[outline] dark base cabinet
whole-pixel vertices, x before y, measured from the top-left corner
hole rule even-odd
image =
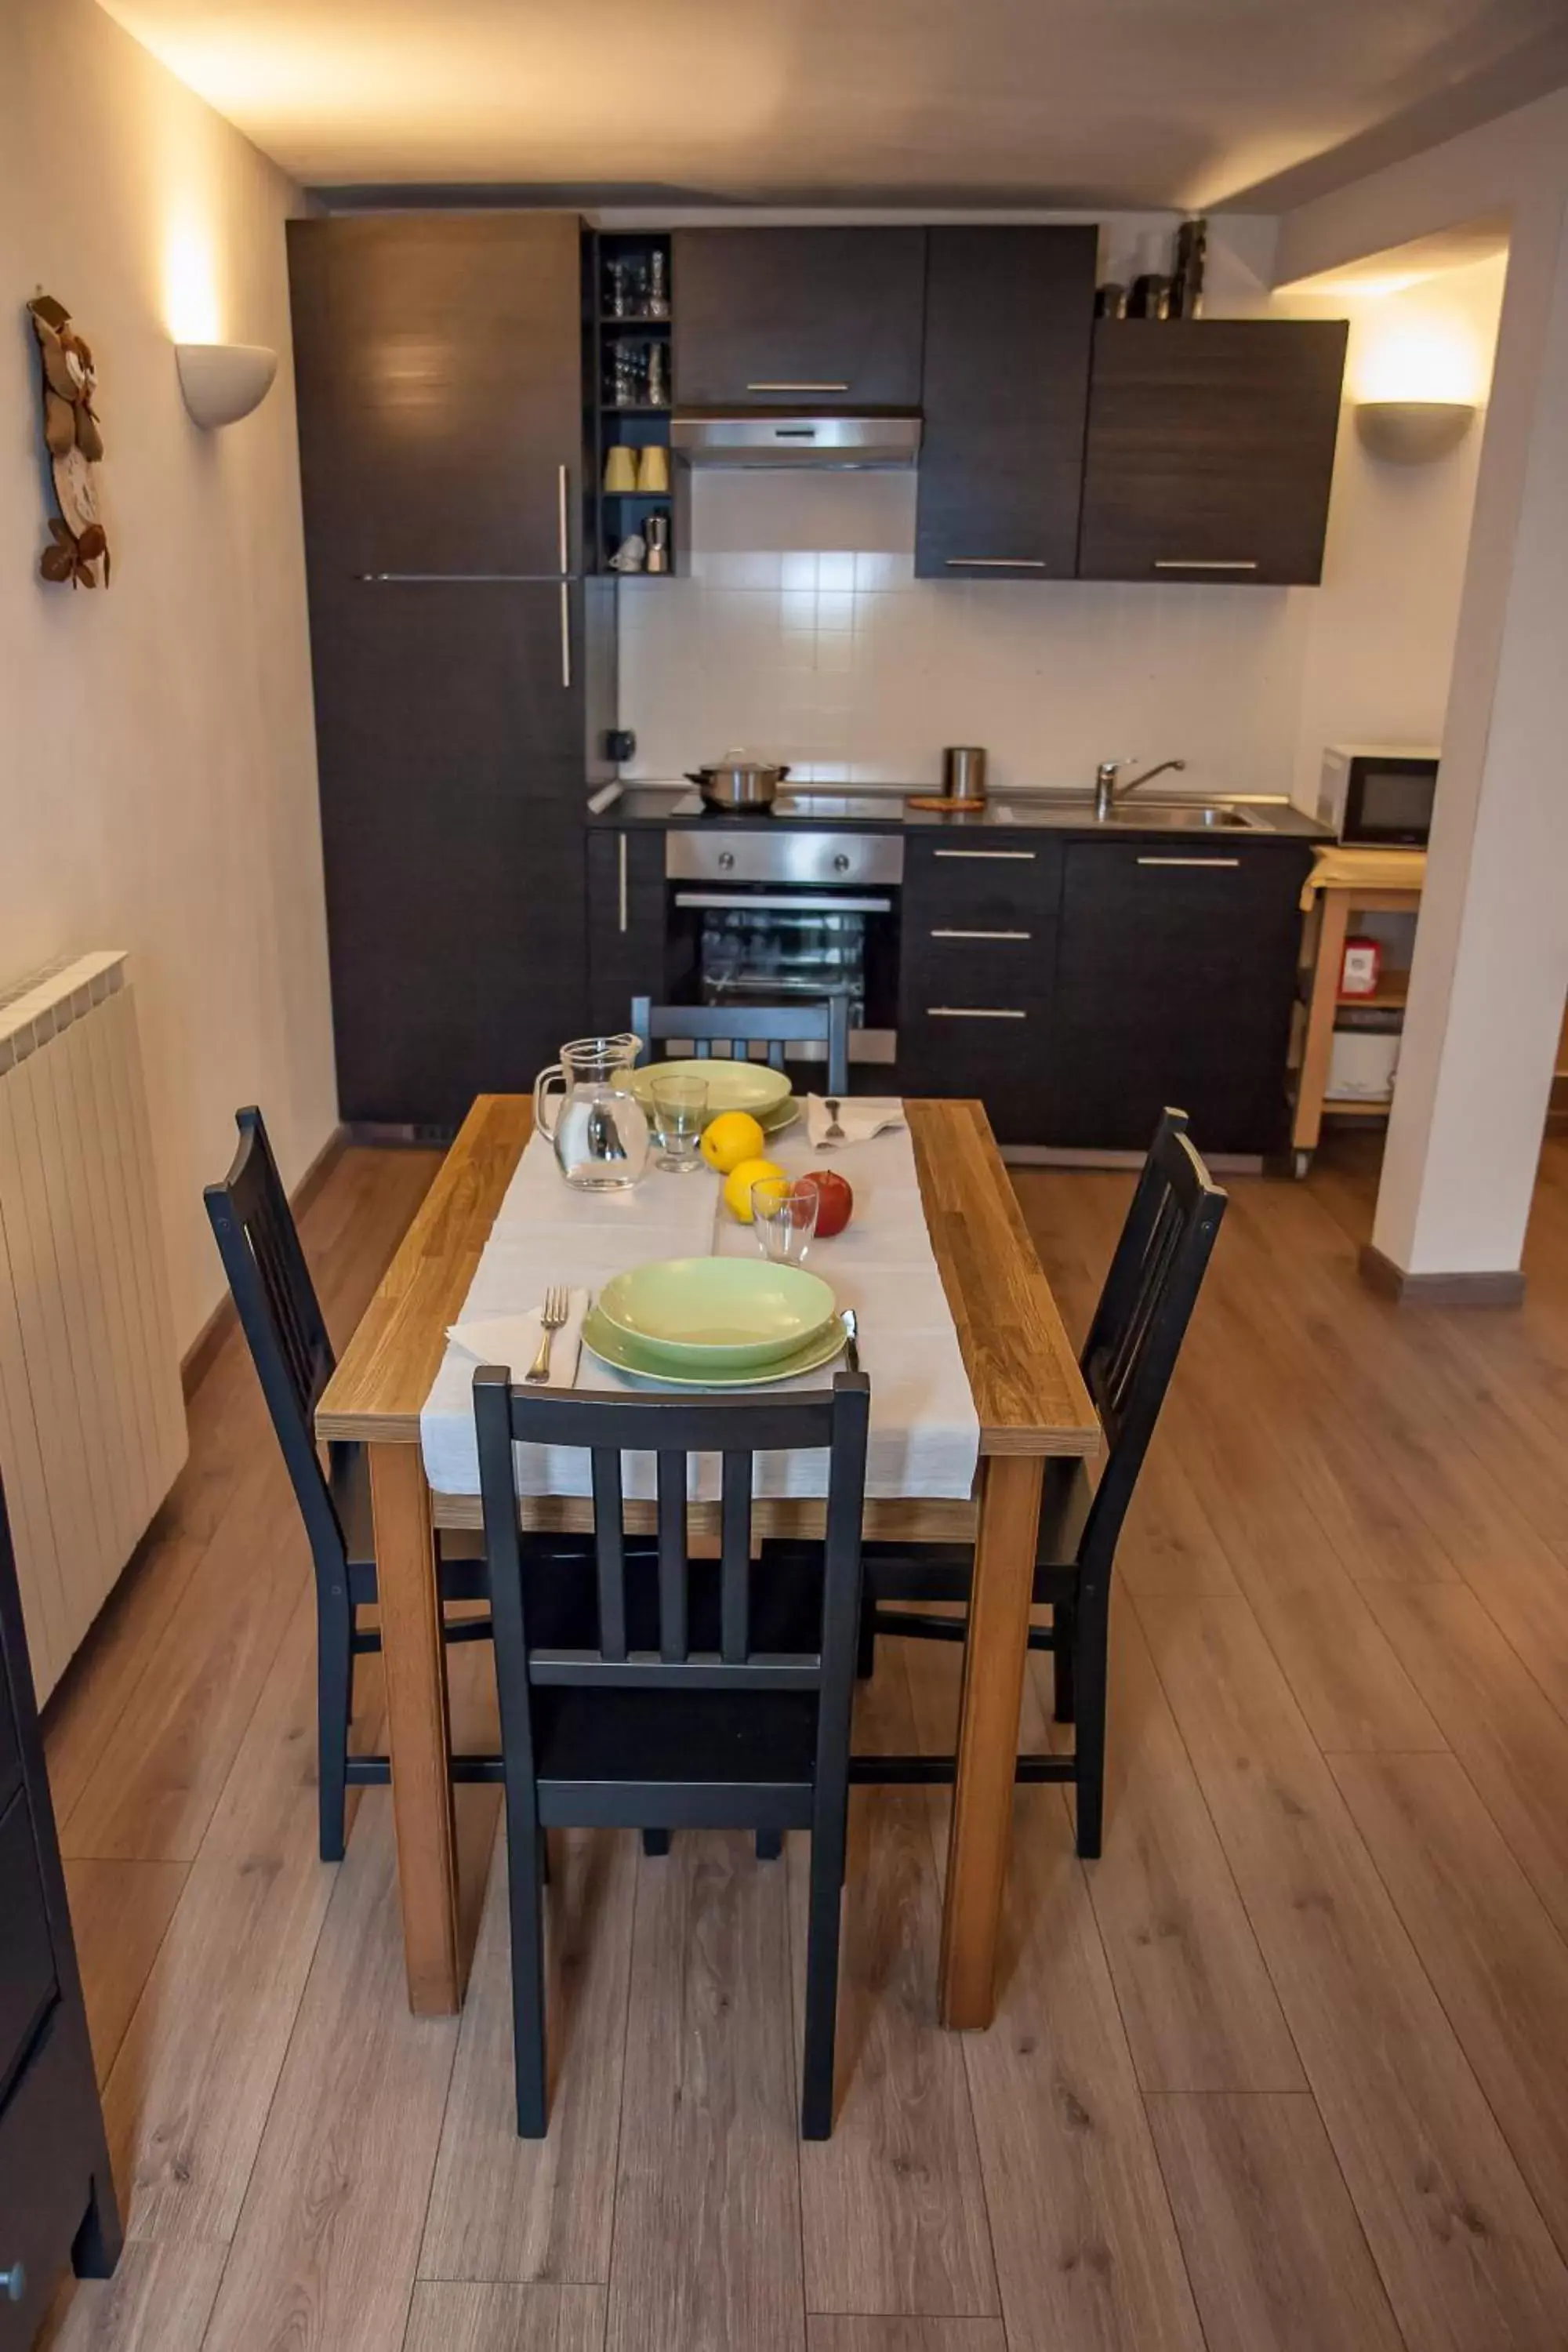
[[[632,998],[643,993],[655,1002],[667,1001],[665,835],[661,830],[628,828],[616,831],[590,829],[587,841],[587,926],[589,944],[589,1022],[595,1034],[617,1033],[627,1026]]]
[[[1048,1121],[1049,1046],[1062,845],[1047,836],[1023,846],[998,847],[976,837],[957,835],[935,841],[913,837],[907,844],[901,930],[898,1076],[900,1091],[913,1096],[979,1097],[1000,1142],[1038,1143]]]
[[[118,2259],[121,2239],[45,1766],[4,1501],[0,1496],[0,2352],[27,2352],[68,2264],[85,2276],[107,2276]]]
[[[1312,854],[1307,842],[1195,844],[1166,838],[1070,842],[1065,851],[1059,947],[1051,1027],[1049,1128],[1040,1141],[1090,1150],[1145,1148],[1163,1108],[1173,1104],[1190,1113],[1194,1140],[1204,1152],[1265,1153],[1279,1147],[1285,1125],[1284,1076],[1300,930],[1300,890]]]

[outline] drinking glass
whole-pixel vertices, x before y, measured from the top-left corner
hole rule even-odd
[[[763,1255],[773,1263],[799,1265],[805,1260],[816,1233],[820,1202],[816,1185],[778,1176],[760,1179],[752,1188],[753,1230]]]
[[[654,1076],[651,1083],[654,1131],[661,1150],[659,1167],[676,1172],[692,1172],[703,1165],[698,1147],[706,1117],[709,1086],[704,1078],[683,1075]]]

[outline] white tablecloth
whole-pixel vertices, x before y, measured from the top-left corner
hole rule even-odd
[[[827,1157],[812,1155],[802,1121],[770,1146],[770,1156],[790,1173],[831,1164],[854,1186],[855,1218],[844,1234],[815,1244],[808,1263],[858,1315],[861,1364],[872,1385],[868,1494],[874,1497],[969,1497],[978,1461],[978,1424],[953,1326],[926,1229],[910,1139],[903,1129]],[[584,1285],[595,1293],[617,1270],[665,1256],[753,1254],[755,1235],[723,1211],[716,1176],[649,1171],[634,1189],[615,1194],[574,1192],[560,1176],[549,1144],[538,1135],[527,1145],[499,1212],[458,1322],[470,1322],[537,1306],[549,1283]],[[475,1359],[451,1343],[420,1415],[426,1475],[437,1494],[475,1495],[479,1481],[471,1394]],[[576,1497],[590,1493],[589,1461],[581,1451],[518,1447],[519,1492]],[[822,1496],[826,1490],[826,1454],[758,1456],[755,1492],[770,1497]],[[630,1394],[638,1387],[584,1351],[576,1386]],[[652,1457],[637,1456],[623,1465],[627,1495],[643,1499],[653,1495]],[[720,1491],[717,1456],[693,1463],[692,1497],[712,1500]],[[831,1368],[775,1388],[819,1389],[833,1376]]]

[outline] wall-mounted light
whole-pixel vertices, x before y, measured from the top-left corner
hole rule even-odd
[[[1477,414],[1476,404],[1457,400],[1363,400],[1357,404],[1355,413],[1357,430],[1363,446],[1374,456],[1399,464],[1423,464],[1448,455],[1466,436]]]
[[[264,398],[277,373],[278,353],[268,347],[232,343],[180,341],[174,345],[179,377],[185,404],[194,421],[205,430],[229,425],[252,413]]]

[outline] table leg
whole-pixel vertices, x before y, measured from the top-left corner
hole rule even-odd
[[[372,1444],[369,1453],[394,1809],[409,2003],[416,2015],[449,2015],[461,2006],[455,1823],[450,1777],[447,1689],[429,1493],[417,1444]]]
[[[1044,1465],[1037,1456],[991,1456],[984,1464],[963,1673],[940,1961],[940,2009],[943,2023],[953,2028],[985,2028],[994,2016],[996,1949],[1008,1854],[1015,1774]]]

